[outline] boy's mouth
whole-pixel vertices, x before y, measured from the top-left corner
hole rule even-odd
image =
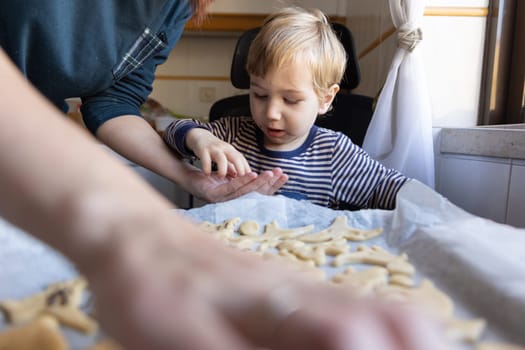
[[[268,128],[266,130],[267,135],[271,137],[281,137],[285,135],[285,131],[280,129]]]

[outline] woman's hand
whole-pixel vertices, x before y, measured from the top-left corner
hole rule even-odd
[[[418,315],[413,317],[405,311],[359,302],[339,293],[334,289],[308,280],[300,274],[274,262],[262,261],[260,257],[227,247],[203,233],[194,225],[171,210],[171,204],[148,186],[131,170],[118,162],[83,131],[73,125],[31,88],[0,50],[0,174],[0,194],[15,201],[3,201],[0,210],[3,217],[63,253],[87,277],[95,297],[97,317],[105,330],[128,350],[217,349],[235,350],[262,347],[277,349],[400,349],[444,349],[439,333]],[[39,147],[23,147],[34,144]]]
[[[259,174],[252,172],[247,173],[243,176],[238,176],[234,178],[226,177],[220,178],[217,174],[206,175],[199,169],[190,165],[186,165],[186,171],[185,181],[183,185],[184,188],[198,198],[211,203],[220,202],[236,198],[250,192],[256,192],[267,195],[272,195],[287,182],[288,176],[279,168],[275,168],[270,171],[265,171]]]
[[[193,128],[186,134],[186,146],[200,159],[203,172],[207,175],[210,175],[212,171],[212,163],[215,163],[217,167],[216,173],[219,178],[230,177],[243,176],[251,171],[248,163],[244,156],[231,145],[217,138],[207,130],[202,128]]]
[[[268,195],[274,194],[289,179],[279,168],[257,174],[253,172],[247,172],[244,176],[230,177],[221,177],[217,174],[205,175],[203,171],[191,165],[176,158],[158,135],[143,119],[135,116],[123,116],[118,118],[114,118],[105,123],[100,127],[97,135],[105,143],[125,157],[171,180],[196,197],[207,202],[219,202],[229,200],[254,191]],[[136,140],[141,140],[141,147],[136,147]]]
[[[85,270],[96,298],[97,317],[102,323],[104,330],[114,337],[128,350],[209,349],[226,350],[266,348],[270,349],[379,350],[440,350],[449,349],[439,329],[421,314],[408,308],[355,299],[335,288],[310,279],[307,275],[279,262],[266,260],[250,252],[243,252],[226,246],[199,231],[196,227],[170,213],[153,219],[148,223],[129,223],[126,234],[106,247],[104,256],[92,260],[98,264]]]

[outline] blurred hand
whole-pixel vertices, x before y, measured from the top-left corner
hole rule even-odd
[[[255,349],[261,347],[270,349],[339,350],[449,350],[439,329],[421,314],[408,308],[355,299],[324,283],[311,280],[288,265],[266,260],[250,252],[244,252],[228,247],[204,234],[184,220],[171,220],[167,215],[161,215],[145,225],[129,224],[127,234],[106,247],[107,253],[95,260],[98,264],[84,270],[95,294],[97,315],[105,330],[128,350],[214,349],[219,350]]]

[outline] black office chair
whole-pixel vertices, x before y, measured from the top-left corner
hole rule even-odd
[[[343,78],[340,84],[341,89],[334,99],[333,108],[326,114],[318,118],[315,125],[342,132],[351,138],[354,143],[361,146],[373,112],[373,98],[351,93],[359,84],[361,79],[359,65],[352,34],[346,26],[338,23],[332,23],[332,27],[346,50],[348,59]],[[238,39],[232,61],[230,77],[233,86],[239,89],[249,89],[250,84],[249,75],[246,70],[246,64],[249,46],[261,28],[254,28],[243,33]],[[216,101],[212,106],[209,113],[209,117],[211,121],[227,116],[250,116],[249,95],[243,94],[229,97]]]

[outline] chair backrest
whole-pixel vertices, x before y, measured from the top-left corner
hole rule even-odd
[[[347,65],[340,85],[341,89],[334,100],[332,110],[325,115],[318,118],[317,125],[345,133],[357,145],[361,146],[373,112],[373,99],[367,96],[357,95],[350,92],[360,84],[361,76],[353,36],[347,27],[338,23],[332,23],[332,28],[345,48],[347,55]],[[238,39],[233,56],[230,74],[230,78],[233,86],[239,89],[249,89],[250,83],[249,75],[246,69],[246,65],[249,47],[261,28],[253,28],[243,33]],[[215,102],[210,109],[209,116],[211,121],[227,116],[250,116],[249,96],[245,94],[228,97]]]
[[[249,75],[246,69],[247,58],[249,49],[252,42],[260,30],[258,26],[245,32],[239,38],[236,45],[232,62],[230,76],[233,86],[239,89],[248,89],[250,85]],[[340,85],[342,89],[353,90],[359,85],[361,77],[353,36],[347,27],[338,23],[331,23],[333,29],[344,47],[348,57],[345,71]]]

